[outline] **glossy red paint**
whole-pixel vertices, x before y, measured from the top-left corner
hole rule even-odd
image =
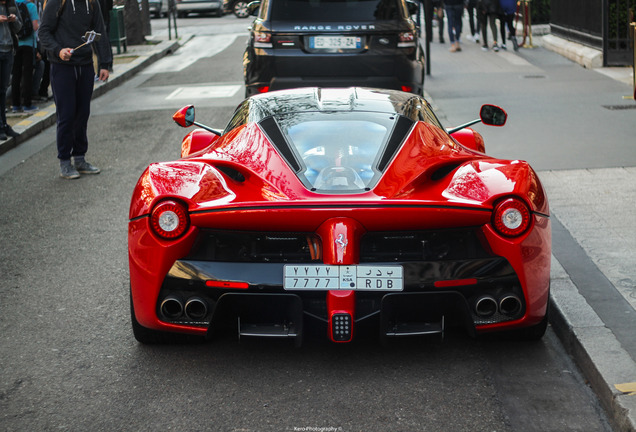
[[[188,134],[182,141],[181,158],[193,155],[213,145],[219,138],[219,136],[203,129],[196,129]]]
[[[465,128],[451,134],[452,137],[463,146],[469,149],[474,150],[481,153],[485,153],[485,145],[482,135],[470,128]]]
[[[205,335],[207,328],[161,321],[157,316],[157,303],[163,282],[175,261],[188,255],[201,229],[232,230],[240,231],[255,229],[274,232],[311,232],[321,237],[321,264],[352,265],[360,263],[360,241],[365,232],[432,230],[462,227],[478,227],[488,250],[507,259],[519,279],[526,306],[525,316],[517,320],[477,326],[477,331],[490,331],[524,327],[539,323],[545,315],[549,292],[551,241],[548,200],[537,175],[526,162],[495,159],[483,154],[483,138],[471,129],[464,129],[451,136],[429,123],[417,121],[373,188],[356,194],[320,194],[306,188],[258,124],[249,123],[219,137],[204,130],[196,130],[184,138],[182,153],[187,158],[177,161],[151,164],[141,176],[133,192],[129,215],[129,255],[132,295],[137,321],[149,329]],[[149,226],[152,209],[164,199],[178,199],[187,206],[191,225],[187,232],[177,240],[163,240],[153,233]],[[498,201],[513,196],[526,203],[531,213],[531,227],[520,236],[508,238],[498,234],[491,226],[492,209]],[[326,291],[329,333],[332,340],[332,317],[336,314],[349,314],[354,318],[356,293],[352,291]],[[473,284],[473,278],[435,281],[435,287],[442,289]],[[180,110],[174,121],[185,122],[186,111]],[[249,286],[232,287],[250,291]]]

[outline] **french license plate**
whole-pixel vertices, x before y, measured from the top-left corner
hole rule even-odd
[[[284,265],[284,290],[347,290],[370,291],[403,291],[403,266],[380,266],[358,265],[346,266],[324,265]]]
[[[310,48],[315,49],[361,49],[361,37],[349,36],[314,36],[310,38]]]

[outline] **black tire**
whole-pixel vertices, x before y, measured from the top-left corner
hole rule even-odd
[[[520,339],[528,341],[536,341],[541,339],[544,335],[547,329],[548,324],[549,320],[549,306],[546,310],[546,314],[540,323],[530,327],[518,330],[515,335]]]
[[[238,18],[247,18],[249,17],[249,13],[247,7],[248,3],[250,2],[243,0],[237,0],[232,6],[232,11],[234,15]]]

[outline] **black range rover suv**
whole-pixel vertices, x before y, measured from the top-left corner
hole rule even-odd
[[[424,55],[419,43],[417,27],[411,17],[417,6],[405,0],[261,0],[257,17],[250,28],[250,36],[243,60],[246,96],[273,90],[310,86],[333,87],[365,86],[400,90],[422,95],[424,79]]]

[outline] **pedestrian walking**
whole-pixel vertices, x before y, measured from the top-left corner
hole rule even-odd
[[[468,20],[471,32],[470,39],[478,43],[480,40],[480,21],[476,10],[477,4],[477,0],[466,0],[465,4],[468,17]]]
[[[433,16],[437,25],[438,29],[438,33],[439,43],[443,44],[445,43],[444,34],[444,2],[441,0],[432,0],[433,8]]]
[[[501,48],[503,49],[507,49],[506,42],[506,26],[508,29],[508,39],[512,41],[514,50],[517,51],[519,48],[516,36],[516,30],[514,26],[514,19],[516,12],[517,4],[517,0],[499,0],[501,9],[500,22],[500,28],[502,41]]]
[[[39,24],[39,17],[36,5],[30,1],[26,0],[15,0],[18,11],[24,11],[21,15],[23,22],[23,29],[29,29],[20,35],[12,69],[11,91],[12,107],[12,112],[15,113],[21,112],[30,113],[37,111],[37,107],[32,104],[33,77],[37,46],[36,35]]]
[[[97,78],[102,81],[107,81],[109,74],[109,67],[112,62],[112,54],[108,40],[99,1],[95,0],[49,0],[44,8],[39,33],[40,41],[51,64],[50,77],[57,114],[57,146],[61,177],[67,179],[79,178],[80,174],[98,174],[101,170],[87,161],[85,157],[88,147],[87,127],[90,114],[90,103],[96,76],[93,64],[93,47],[97,53],[99,69]],[[88,32],[95,32],[92,37]]]
[[[446,14],[448,22],[448,33],[451,46],[450,51],[453,52],[461,51],[460,42],[460,38],[462,30],[462,22],[464,7],[464,0],[444,0]]]
[[[6,93],[10,82],[15,50],[17,43],[16,33],[20,31],[22,24],[18,14],[17,7],[14,0],[0,0],[0,140],[7,140],[9,136],[14,137],[18,135],[7,123],[6,114]]]
[[[499,0],[478,0],[477,4],[478,16],[480,17],[483,43],[481,50],[488,51],[488,27],[490,27],[493,39],[493,51],[498,52],[499,50],[498,41],[497,20],[501,14],[500,11]]]

